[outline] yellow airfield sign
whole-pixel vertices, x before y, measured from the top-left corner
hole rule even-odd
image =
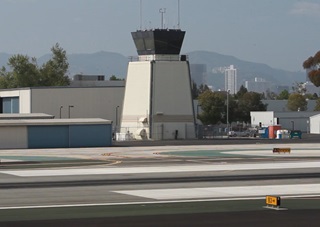
[[[281,202],[281,201],[280,197],[274,196],[266,196],[266,204],[269,205],[279,207]]]

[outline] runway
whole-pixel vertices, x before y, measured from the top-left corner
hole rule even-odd
[[[289,169],[301,169],[316,168],[320,168],[320,161],[306,162],[294,162],[262,163],[240,164],[227,164],[195,165],[184,165],[174,166],[166,165],[168,166],[150,167],[142,167],[110,168],[75,168],[71,169],[39,170],[28,170],[0,171],[0,174],[7,174],[22,177],[29,177],[62,176],[72,176],[99,175],[124,174],[133,174],[156,173],[168,173],[191,172],[200,172],[229,171],[252,170],[266,170]]]
[[[28,165],[23,165],[23,159],[27,156],[26,150],[0,151],[0,155],[8,157],[12,160],[22,160],[22,164],[14,164],[10,169],[10,163],[5,163],[0,166],[0,185],[5,186],[0,189],[0,222],[30,220],[59,220],[72,219],[75,223],[80,218],[97,220],[101,218],[121,216],[126,217],[133,215],[143,216],[171,214],[177,216],[188,213],[194,215],[198,213],[237,212],[246,212],[245,216],[254,211],[264,212],[263,208],[265,195],[272,195],[281,196],[289,210],[320,210],[320,155],[318,144],[291,144],[292,154],[272,154],[273,145],[265,144],[250,144],[238,146],[234,145],[177,146],[155,147],[128,147],[42,150],[31,150],[27,152],[35,158],[34,164],[42,164],[36,168],[29,165],[34,160],[28,160]],[[62,167],[52,166],[50,158],[63,161],[64,156],[69,160],[76,159],[77,164]],[[98,163],[87,165],[89,160]],[[70,214],[70,210],[78,211]],[[111,161],[116,164],[110,165]]]

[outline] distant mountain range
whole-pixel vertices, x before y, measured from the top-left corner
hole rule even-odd
[[[241,60],[232,56],[224,55],[213,52],[201,51],[194,51],[194,52],[187,53],[191,66],[193,64],[205,64],[207,68],[206,78],[207,84],[212,86],[217,89],[224,87],[224,73],[218,69],[232,65],[238,70],[238,83],[243,85],[246,80],[251,81],[256,77],[262,78],[273,84],[291,86],[296,82],[304,82],[306,77],[304,72],[292,72],[273,68],[265,64],[250,62]],[[76,74],[97,75],[104,75],[108,80],[110,76],[115,75],[119,78],[125,78],[126,75],[129,58],[117,53],[101,51],[93,54],[74,54],[68,55],[68,61],[70,66],[69,71],[71,77]],[[6,65],[11,55],[6,53],[0,53],[0,67]],[[38,60],[38,64],[40,65],[50,59],[50,54],[42,56]]]

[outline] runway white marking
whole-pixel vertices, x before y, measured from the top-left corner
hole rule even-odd
[[[272,195],[276,196],[293,195],[316,195],[320,196],[320,184],[297,184],[293,185],[275,185],[253,186],[246,186],[224,187],[217,187],[195,188],[187,188],[165,189],[141,190],[126,190],[115,191],[113,192],[123,194],[157,200],[172,200],[183,199],[218,198],[233,198],[253,196],[261,196]]]
[[[199,165],[185,165],[172,166],[150,167],[130,167],[120,168],[116,167],[96,168],[85,168],[63,169],[48,170],[44,169],[39,170],[20,170],[4,171],[0,171],[0,173],[13,175],[23,177],[31,177],[54,176],[64,176],[87,175],[97,175],[120,174],[129,174],[152,173],[165,173],[192,172],[215,171],[223,171],[246,170],[259,170],[282,169],[315,168],[320,168],[320,162],[284,162],[278,163],[264,163],[242,164],[221,164]]]

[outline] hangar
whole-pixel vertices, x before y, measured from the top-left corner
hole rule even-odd
[[[92,119],[29,119],[7,120],[0,120],[0,140],[1,148],[9,149],[36,148],[60,148],[83,147],[103,147],[112,145],[112,128],[111,121],[91,118]]]
[[[99,147],[112,146],[113,122],[117,122],[120,107],[122,106],[124,86],[88,87],[41,87],[8,89],[0,90],[0,148],[6,149],[27,148],[57,148],[80,147]]]

